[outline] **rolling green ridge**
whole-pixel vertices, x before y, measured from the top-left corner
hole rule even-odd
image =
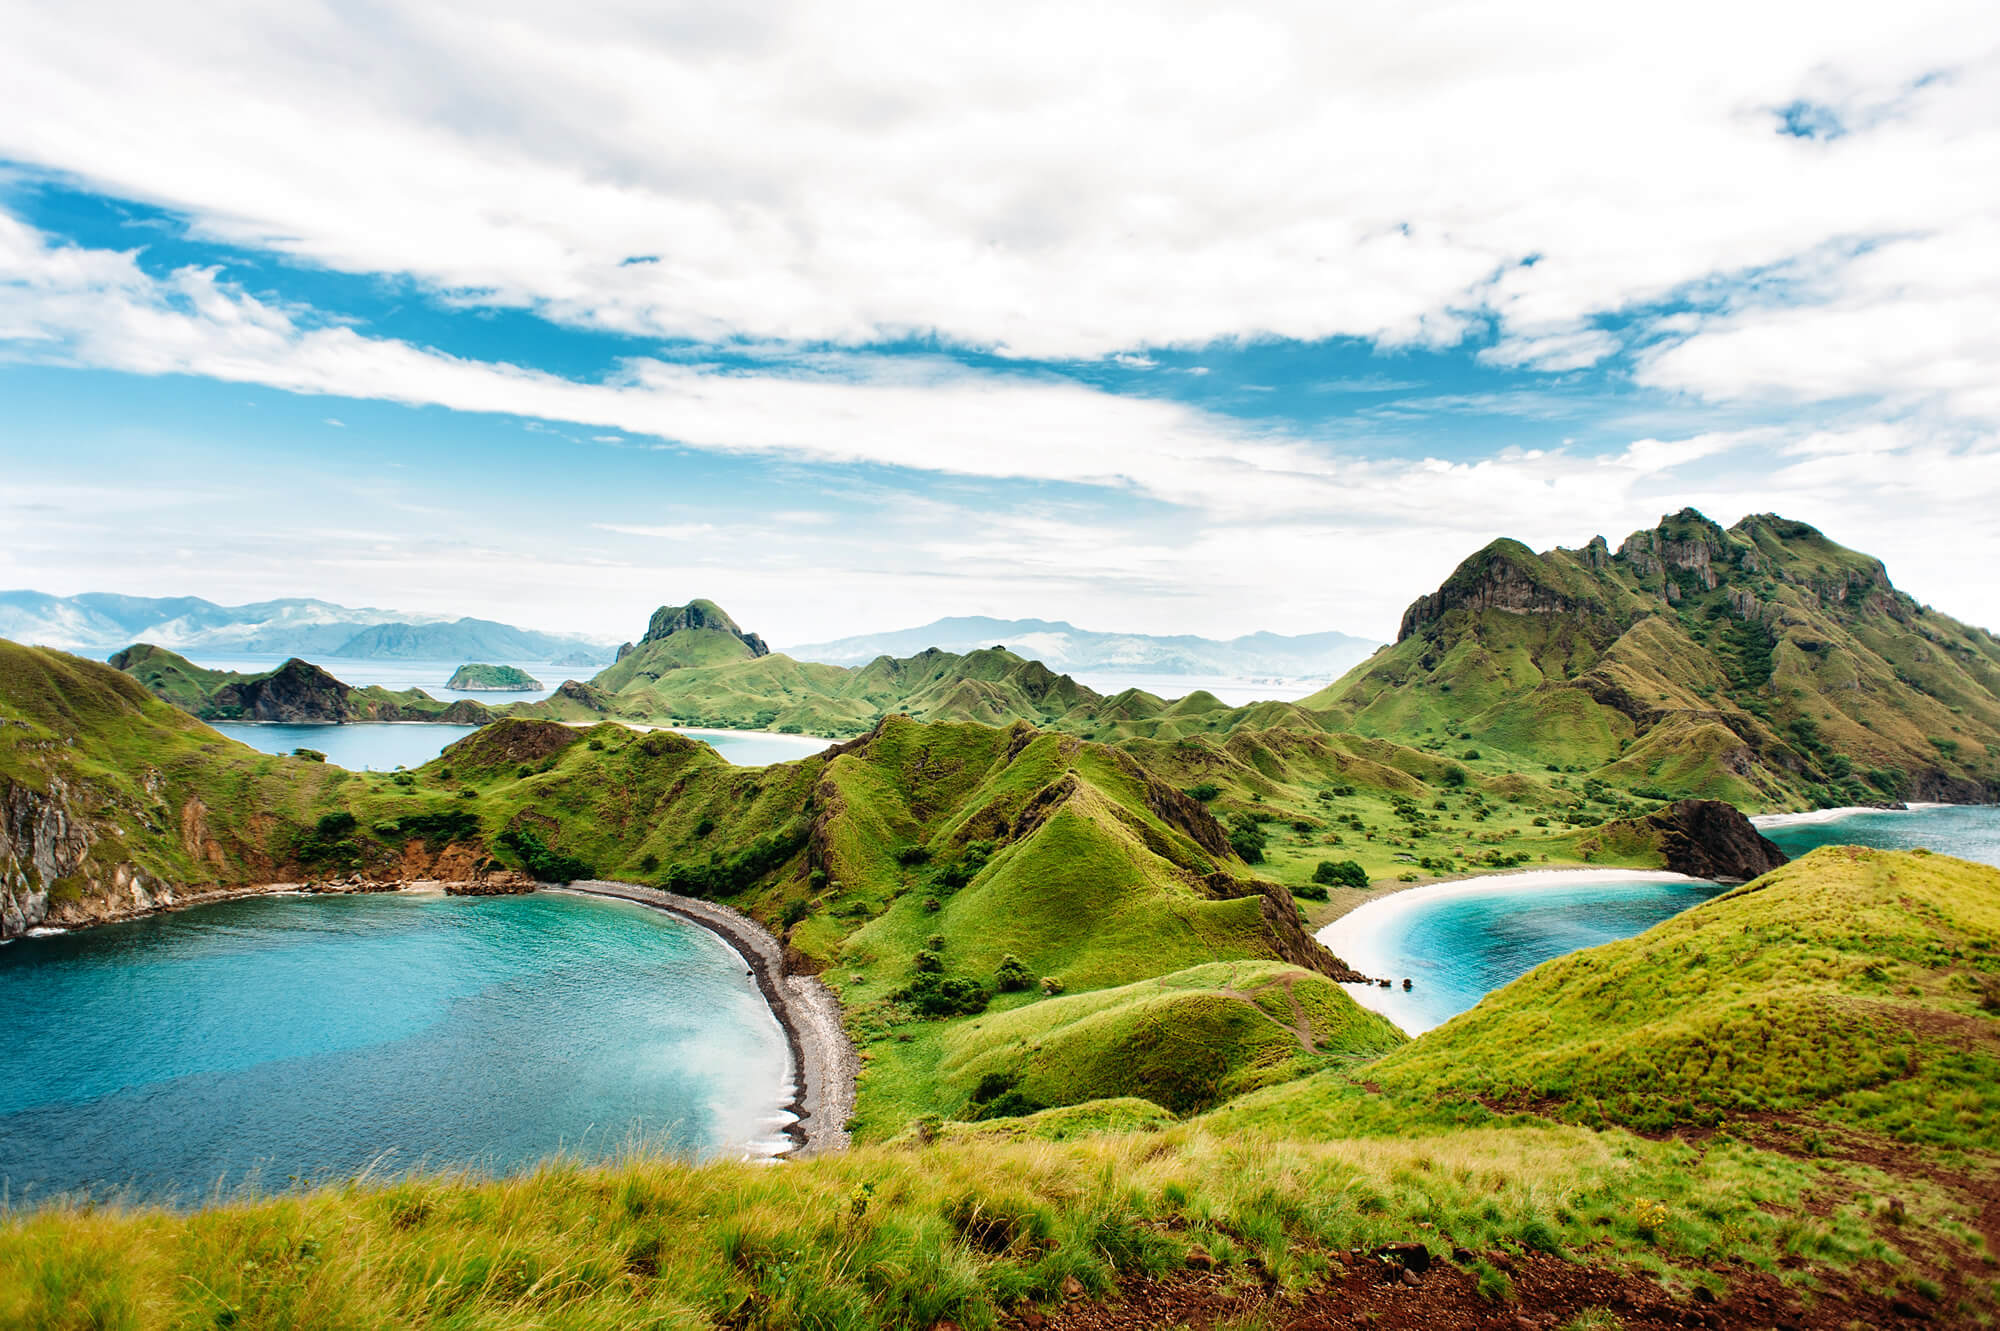
[[[1242,1099],[1216,1112],[1217,1124],[1234,1129],[1308,1124],[1322,1132],[1371,1131],[1418,1116],[1449,1122],[1484,1123],[1512,1113],[1656,1131],[1781,1121],[1795,1130],[1971,1153],[2000,1160],[2000,870],[1932,854],[1827,847],[1628,939],[1549,961],[1444,1025],[1370,1063],[1356,1078],[1333,1071]]]
[[[1718,798],[1753,807],[1800,807],[1896,798],[1986,801],[2000,791],[2000,640],[1921,605],[1893,587],[1881,562],[1838,545],[1808,525],[1770,515],[1749,516],[1728,531],[1689,509],[1626,539],[1614,553],[1600,537],[1580,549],[1534,553],[1516,541],[1498,540],[1465,561],[1441,587],[1408,608],[1394,645],[1300,705],[1331,727],[1436,747],[1469,741],[1523,766],[1576,764],[1625,789]]]
[[[318,667],[296,658],[269,672],[245,673],[205,669],[166,649],[142,643],[115,652],[108,663],[137,679],[158,697],[206,721],[367,722],[420,721],[480,725],[492,719],[492,711],[468,699],[445,703],[418,689],[392,691],[379,686],[351,687]]]

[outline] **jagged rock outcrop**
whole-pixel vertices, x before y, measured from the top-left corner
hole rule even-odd
[[[1657,837],[1657,843],[1670,871],[1718,881],[1748,881],[1787,863],[1789,858],[1777,845],[1761,835],[1747,817],[1732,806],[1717,800],[1683,799],[1636,822]]]
[[[713,602],[697,599],[683,606],[661,606],[653,614],[638,646],[659,641],[677,632],[706,629],[729,633],[748,647],[753,658],[769,655],[769,647],[759,635],[743,631],[729,615]],[[619,653],[620,660],[628,654],[622,646]]]
[[[1516,614],[1569,615],[1585,609],[1584,603],[1553,579],[1545,576],[1535,553],[1517,541],[1503,539],[1494,542],[1464,562],[1436,592],[1419,598],[1407,609],[1400,623],[1397,642],[1407,640],[1455,609],[1475,614],[1492,609]]]
[[[58,780],[44,793],[16,783],[0,783],[0,938],[15,937],[46,921],[53,889],[82,868],[92,842],[87,826],[68,809],[67,790]]]
[[[250,721],[294,723],[342,723],[354,718],[355,709],[349,703],[352,688],[323,669],[295,657],[268,676],[222,686],[213,696],[213,706],[217,713]]]

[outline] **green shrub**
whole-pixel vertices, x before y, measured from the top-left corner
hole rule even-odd
[[[497,840],[499,845],[518,856],[524,869],[538,881],[562,884],[595,876],[593,868],[586,862],[574,856],[550,849],[533,830],[525,827],[516,827],[503,832]]]
[[[1342,861],[1321,861],[1314,870],[1313,883],[1328,887],[1337,886],[1364,889],[1371,884],[1364,868],[1356,861],[1350,859]]]
[[[895,995],[923,1016],[935,1018],[974,1014],[985,1010],[990,1000],[985,989],[973,980],[925,972],[918,974],[907,987]]]
[[[1011,953],[1004,956],[997,969],[995,979],[995,989],[1001,993],[1022,992],[1030,988],[1033,978],[1027,968]]]
[[[1221,790],[1217,784],[1210,782],[1203,782],[1186,788],[1184,793],[1195,800],[1206,803],[1220,796]]]
[[[1268,841],[1260,821],[1254,814],[1239,813],[1231,817],[1229,837],[1231,848],[1248,864],[1262,863]]]

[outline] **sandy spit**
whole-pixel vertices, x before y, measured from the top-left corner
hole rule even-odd
[[[854,1108],[859,1059],[843,1028],[838,998],[815,976],[785,973],[782,944],[757,922],[730,907],[637,884],[585,879],[557,889],[626,900],[674,914],[715,933],[742,955],[788,1039],[795,1071],[795,1099],[786,1108],[797,1117],[785,1130],[796,1144],[791,1153],[802,1157],[841,1150],[850,1143],[846,1125]]]

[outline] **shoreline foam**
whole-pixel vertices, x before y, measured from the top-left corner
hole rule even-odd
[[[1386,938],[1413,913],[1435,902],[1493,893],[1570,886],[1604,886],[1711,881],[1664,870],[1575,868],[1571,869],[1532,869],[1415,885],[1362,902],[1314,932],[1314,938],[1354,969],[1375,978],[1399,982],[1403,977],[1389,973],[1392,965]],[[1344,985],[1362,1005],[1381,1011],[1369,996],[1386,992],[1375,983]]]
[[[785,1107],[795,1118],[781,1129],[795,1145],[782,1155],[810,1156],[841,1150],[849,1144],[847,1123],[854,1109],[859,1060],[842,1024],[838,999],[816,976],[785,973],[783,947],[776,938],[754,920],[730,907],[641,885],[605,880],[586,880],[553,889],[629,901],[670,913],[715,933],[742,955],[786,1037],[792,1058],[794,1096]]]

